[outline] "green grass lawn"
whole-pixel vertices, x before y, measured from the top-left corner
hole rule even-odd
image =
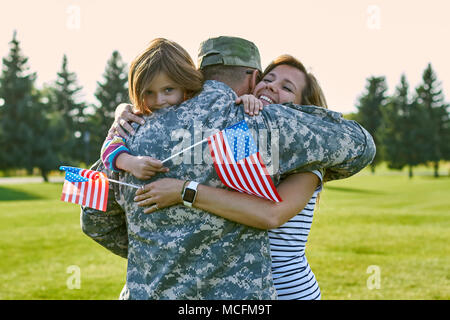
[[[417,176],[410,180],[406,176],[394,175],[370,175],[366,171],[350,179],[327,183],[320,199],[319,208],[316,212],[307,250],[308,259],[321,287],[323,299],[450,299],[450,177],[444,177],[437,179],[427,176]],[[379,271],[379,290],[367,285],[369,277],[375,275],[368,266],[375,266]]]
[[[327,183],[320,199],[307,248],[307,257],[320,285],[323,299],[450,299],[450,177],[444,177],[437,179],[424,175],[417,176],[410,180],[404,175],[390,174],[386,170],[373,176],[366,170],[356,176],[349,179]],[[62,183],[0,185],[0,299],[117,299],[125,281],[126,269],[126,260],[114,255],[84,235],[80,228],[79,206],[59,201]],[[80,272],[80,289],[69,289],[68,284],[73,277],[70,267],[75,265]],[[373,278],[378,280],[378,289],[371,286]],[[370,268],[375,268],[380,273],[373,273]]]
[[[60,201],[62,183],[0,185],[0,299],[117,299],[120,292],[125,282],[126,268],[126,260],[111,253],[83,234],[80,227],[79,206]],[[73,288],[73,273],[71,266],[79,268],[81,281],[80,289],[69,289],[67,282]]]

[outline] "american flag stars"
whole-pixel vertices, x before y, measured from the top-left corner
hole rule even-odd
[[[62,193],[61,200],[67,202],[78,204],[102,211],[106,211],[109,188],[109,184],[107,176],[103,173],[91,170],[73,167],[65,167],[63,166],[59,168],[66,172]]]
[[[246,123],[244,120],[217,133],[207,138],[214,165],[217,173],[222,182],[227,186],[237,191],[265,198],[269,200],[278,202],[282,201],[270,177],[264,164],[261,159],[255,143]]]

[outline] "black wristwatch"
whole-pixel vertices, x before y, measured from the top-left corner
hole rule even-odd
[[[183,203],[185,206],[192,207],[193,204],[196,198],[197,192],[198,182],[192,181],[190,181],[188,185],[185,188],[182,195]]]

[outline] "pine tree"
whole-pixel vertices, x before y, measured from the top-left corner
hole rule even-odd
[[[2,101],[5,105],[1,108],[0,125],[2,132],[0,144],[4,146],[2,168],[11,169],[25,168],[30,174],[35,166],[40,169],[45,181],[48,181],[48,172],[55,167],[55,154],[50,142],[52,134],[48,127],[47,106],[40,100],[40,94],[34,87],[34,82],[37,74],[29,72],[26,57],[22,55],[19,42],[16,37],[16,32],[14,32],[9,55],[3,59],[3,72],[0,80]]]
[[[389,168],[399,170],[408,165],[410,179],[413,175],[413,167],[425,162],[424,154],[425,136],[424,134],[425,130],[423,120],[423,111],[420,106],[414,101],[411,102],[409,96],[409,86],[405,76],[403,74],[399,83],[393,96],[389,98],[385,108],[382,108],[383,120],[379,134],[381,144],[384,151],[383,154]]]
[[[6,167],[6,157],[5,152],[0,152],[0,170],[4,170]],[[0,83],[0,119],[2,119],[3,107],[5,103],[4,99],[2,97],[2,93],[1,80]],[[0,121],[0,143],[2,143],[5,141],[3,137],[4,136],[3,131],[2,124]]]
[[[121,103],[129,101],[127,85],[127,68],[118,51],[114,51],[111,57],[107,62],[102,81],[97,83],[97,87],[95,95],[100,104],[95,109],[95,113],[90,120],[90,125],[89,125],[91,133],[90,146],[91,161],[98,159],[100,153],[100,149],[108,131],[114,119],[114,112],[117,106]]]
[[[8,169],[27,168],[30,172],[32,168],[31,159],[31,146],[33,142],[33,133],[32,129],[34,120],[31,111],[36,101],[33,91],[33,85],[36,78],[36,74],[30,72],[27,64],[28,58],[23,55],[20,48],[20,44],[16,37],[16,32],[14,32],[13,38],[10,43],[10,52],[3,60],[3,67],[0,79],[1,86],[1,91],[0,95],[3,100],[0,117],[0,125],[2,133],[0,144],[5,148],[2,150],[3,156],[2,169]]]
[[[371,77],[367,79],[366,92],[359,98],[359,102],[357,106],[358,111],[356,115],[356,119],[372,136],[377,147],[379,147],[379,141],[378,134],[382,119],[382,109],[386,102],[386,96],[387,86],[385,81],[385,77]],[[377,148],[377,153],[371,165],[372,172],[374,172],[376,165],[382,160],[381,152],[381,148]]]
[[[58,154],[58,148],[57,141],[61,134],[58,130],[60,123],[55,127],[51,110],[52,106],[45,90],[36,93],[38,97],[34,114],[34,118],[38,119],[35,123],[33,130],[34,137],[38,137],[39,142],[34,144],[32,147],[32,152],[33,166],[38,167],[45,182],[47,182],[50,171],[58,168],[61,163]]]
[[[85,159],[84,141],[83,136],[86,130],[86,116],[84,112],[86,105],[80,101],[80,94],[82,87],[77,84],[77,77],[75,73],[68,70],[68,65],[67,56],[64,54],[62,62],[61,69],[57,74],[57,79],[55,83],[53,92],[54,96],[52,100],[53,108],[59,115],[61,121],[60,125],[64,127],[62,134],[58,140],[59,157],[65,164],[77,164]]]
[[[448,106],[444,101],[444,96],[441,87],[441,83],[437,81],[437,77],[430,63],[424,71],[422,78],[422,84],[416,89],[417,97],[417,101],[427,113],[427,117],[423,120],[429,122],[425,125],[427,129],[426,134],[427,144],[426,155],[429,162],[433,163],[434,173],[435,178],[439,176],[439,161],[443,159],[448,159],[449,129],[449,119]]]

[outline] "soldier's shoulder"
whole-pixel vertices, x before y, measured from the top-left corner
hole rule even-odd
[[[235,93],[232,88],[223,82],[214,80],[206,80],[204,83],[202,93],[201,91],[200,95],[207,95],[212,92],[214,92],[217,94],[222,94],[227,95],[234,99]]]

